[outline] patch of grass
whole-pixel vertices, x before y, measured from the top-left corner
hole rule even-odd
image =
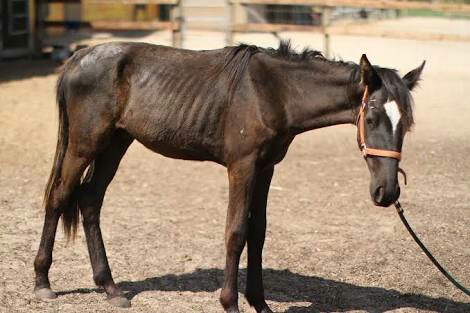
[[[421,9],[418,9],[414,10],[403,10],[402,12],[402,16],[426,17],[438,17],[454,19],[470,19],[470,14],[451,13],[443,12],[438,12],[430,10]]]

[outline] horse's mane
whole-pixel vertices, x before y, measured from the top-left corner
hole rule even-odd
[[[316,60],[332,62],[325,58],[321,52],[307,48],[303,49],[302,53],[297,53],[292,47],[290,41],[281,40],[278,49],[259,47],[255,45],[241,44],[237,46],[229,47],[225,48],[225,57],[221,68],[223,72],[227,73],[230,81],[229,92],[229,99],[232,97],[233,93],[236,89],[241,78],[247,67],[252,56],[259,53],[264,53],[273,57],[295,62],[303,62],[307,63]]]
[[[309,47],[305,47],[300,53],[293,48],[290,40],[281,40],[277,49],[273,48],[266,48],[260,47],[253,45],[241,44],[237,46],[232,47],[228,48],[231,49],[229,53],[234,55],[242,51],[248,52],[251,56],[258,53],[264,53],[269,55],[275,57],[289,61],[298,62],[302,62],[309,63],[313,61],[320,61],[330,63],[337,65],[353,66],[357,64],[350,62],[344,62],[341,60],[329,59],[324,56],[321,51],[310,49]]]
[[[276,49],[271,48],[267,48],[263,49],[265,53],[269,54],[272,56],[281,58],[286,60],[298,62],[306,62],[316,60],[327,61],[327,60],[320,51],[310,49],[310,48],[306,47],[299,53],[292,48],[291,42],[287,40],[288,41],[280,41],[279,47]]]
[[[291,42],[282,40],[277,49],[259,47],[254,45],[240,44],[241,45],[226,48],[226,54],[223,66],[223,71],[229,74],[230,88],[229,97],[231,97],[248,65],[252,56],[259,53],[264,53],[273,57],[293,62],[302,63],[307,65],[313,62],[321,62],[327,65],[351,69],[351,85],[358,80],[359,69],[359,65],[353,62],[345,62],[341,60],[328,59],[319,51],[308,48],[304,48],[300,53],[295,51],[292,47]],[[401,112],[406,132],[414,123],[412,106],[413,102],[411,93],[398,74],[397,70],[374,66],[388,93],[390,98],[396,101]]]

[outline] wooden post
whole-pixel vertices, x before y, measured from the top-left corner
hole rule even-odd
[[[34,6],[34,47],[37,53],[40,54],[42,53],[43,43],[46,33],[44,23],[44,14],[42,6],[44,5],[43,0],[36,0],[38,1],[33,1],[35,5]]]
[[[331,8],[329,7],[324,7],[322,10],[322,31],[324,35],[324,51],[325,57],[330,58],[331,53],[330,38],[329,30],[328,28],[330,23],[331,15]]]
[[[233,36],[234,38],[233,26],[235,22],[235,4],[232,3],[231,0],[226,0],[225,25],[225,41],[227,46],[229,46],[233,45]]]
[[[3,5],[0,1],[0,61],[1,61],[3,57],[2,58],[3,52],[3,19],[6,18],[6,14],[3,11]]]
[[[38,53],[37,46],[37,40],[36,21],[36,17],[37,19],[36,12],[37,12],[36,5],[35,1],[29,0],[28,3],[28,24],[29,28],[28,41],[28,47],[30,51],[30,56],[32,56]]]
[[[179,0],[177,4],[171,6],[171,10],[170,12],[172,24],[172,43],[173,47],[182,48],[183,46],[184,19],[183,14],[183,5],[181,0]]]

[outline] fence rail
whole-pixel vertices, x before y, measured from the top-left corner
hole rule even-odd
[[[172,30],[179,30],[178,25],[170,21],[112,21],[106,20],[102,21],[98,20],[90,22],[92,28],[96,30],[107,30],[111,31],[128,30],[157,30],[161,29]]]
[[[371,9],[385,9],[408,10],[427,10],[443,12],[470,13],[470,4],[453,3],[431,2],[412,1],[384,0],[229,0],[230,3],[234,4],[255,5],[253,4],[262,5],[270,4],[275,5],[300,5],[311,6],[334,7],[370,8]]]
[[[349,26],[330,26],[332,9],[336,7],[343,7],[367,9],[408,10],[430,10],[436,12],[450,13],[448,12],[470,13],[470,4],[429,2],[386,0],[227,0],[228,14],[228,18],[226,30],[226,42],[229,46],[233,44],[234,33],[241,32],[266,32],[275,33],[283,31],[305,31],[309,32],[322,33],[324,37],[324,52],[328,57],[330,50],[330,35],[372,36],[377,37],[403,39],[422,40],[426,41],[430,40],[439,41],[447,40],[452,41],[470,41],[470,36],[466,35],[442,34],[434,33],[412,32],[377,30],[369,30],[365,31],[359,27]],[[304,25],[281,23],[270,23],[266,21],[258,23],[241,23],[236,20],[236,15],[235,11],[240,8],[246,7],[249,5],[274,5],[285,6],[289,5],[317,7],[321,10],[321,25]]]
[[[179,4],[180,0],[85,0],[84,2],[88,3],[99,4],[148,4],[175,5]]]

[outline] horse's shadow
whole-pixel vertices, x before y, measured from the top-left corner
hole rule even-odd
[[[307,302],[311,304],[307,307],[292,306],[284,313],[329,312],[333,311],[338,312],[357,310],[372,312],[383,312],[403,308],[408,308],[441,312],[470,312],[470,303],[458,302],[443,298],[436,298],[415,294],[405,294],[395,290],[376,287],[364,287],[314,276],[305,276],[286,270],[265,269],[263,273],[266,290],[266,299],[278,302]],[[150,278],[139,281],[124,281],[117,285],[127,292],[126,296],[131,299],[142,292],[149,291],[179,291],[202,292],[213,292],[220,288],[224,272],[220,269],[198,269],[194,272],[177,275],[173,274]],[[59,293],[61,294],[94,292],[98,289],[81,289]],[[244,282],[246,275],[246,269],[241,269],[239,281]],[[245,285],[241,282],[239,290],[244,290]]]

